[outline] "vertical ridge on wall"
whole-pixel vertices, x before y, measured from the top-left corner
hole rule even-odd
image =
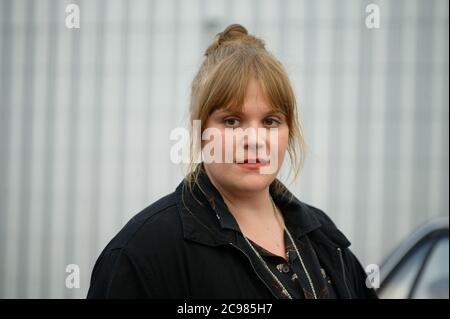
[[[12,70],[11,66],[12,54],[12,35],[11,28],[13,17],[12,11],[13,7],[10,2],[0,2],[0,12],[1,16],[0,23],[1,32],[0,45],[0,62],[0,134],[0,180],[5,182],[0,183],[0,296],[7,295],[7,282],[6,278],[8,274],[6,259],[7,259],[7,250],[8,228],[9,219],[8,208],[10,188],[8,172],[10,167],[9,160],[10,138],[10,131],[11,127],[10,123],[11,113],[10,105],[11,97],[11,78]]]

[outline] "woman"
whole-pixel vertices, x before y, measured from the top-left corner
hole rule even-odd
[[[295,299],[344,298],[376,298],[374,291],[366,287],[366,275],[360,264],[348,248],[350,243],[324,212],[300,201],[291,194],[277,178],[287,150],[295,176],[303,160],[304,144],[297,117],[295,97],[287,75],[280,63],[265,48],[263,41],[249,34],[243,26],[234,23],[218,34],[206,51],[204,61],[192,83],[191,102],[191,121],[200,120],[202,137],[191,137],[191,160],[189,172],[174,192],[155,202],[133,218],[106,247],[97,261],[93,271],[88,298],[291,298]],[[195,145],[202,145],[201,162],[196,164]],[[246,134],[234,134],[232,141],[225,138],[239,129]],[[218,132],[213,141],[204,138]]]

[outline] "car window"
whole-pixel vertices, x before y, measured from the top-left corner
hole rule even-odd
[[[444,298],[449,299],[449,238],[447,236],[438,240],[432,250],[429,257],[427,259],[424,270],[419,279],[412,298],[424,299],[426,298],[439,299]]]
[[[408,254],[385,280],[379,292],[380,298],[391,299],[405,299],[409,297],[412,288],[425,257],[431,246],[432,241],[429,239],[425,239],[411,250]]]

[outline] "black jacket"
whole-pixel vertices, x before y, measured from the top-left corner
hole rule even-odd
[[[203,170],[191,193],[182,181],[174,192],[160,199],[132,218],[104,249],[97,261],[93,270],[88,298],[278,298],[279,296],[268,283],[271,279],[240,233],[235,231],[236,221],[228,210],[220,194],[210,181]],[[358,261],[348,248],[349,242],[325,213],[298,200],[288,191],[284,193],[277,192],[272,182],[270,191],[275,202],[282,212],[286,225],[294,238],[308,237],[322,266],[330,278],[338,298],[376,298],[375,292],[365,286],[366,274]]]

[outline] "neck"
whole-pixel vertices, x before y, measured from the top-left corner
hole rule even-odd
[[[232,214],[238,221],[246,221],[271,219],[275,214],[269,190],[269,186],[261,190],[252,192],[235,192],[221,188],[219,184],[218,186],[210,177],[212,183],[220,193],[225,203]]]
[[[260,191],[248,193],[240,193],[240,194],[228,192],[224,190],[219,190],[224,200],[228,207],[235,208],[233,211],[237,210],[253,214],[257,217],[263,217],[264,213],[273,211],[273,209],[269,191],[268,187]]]

